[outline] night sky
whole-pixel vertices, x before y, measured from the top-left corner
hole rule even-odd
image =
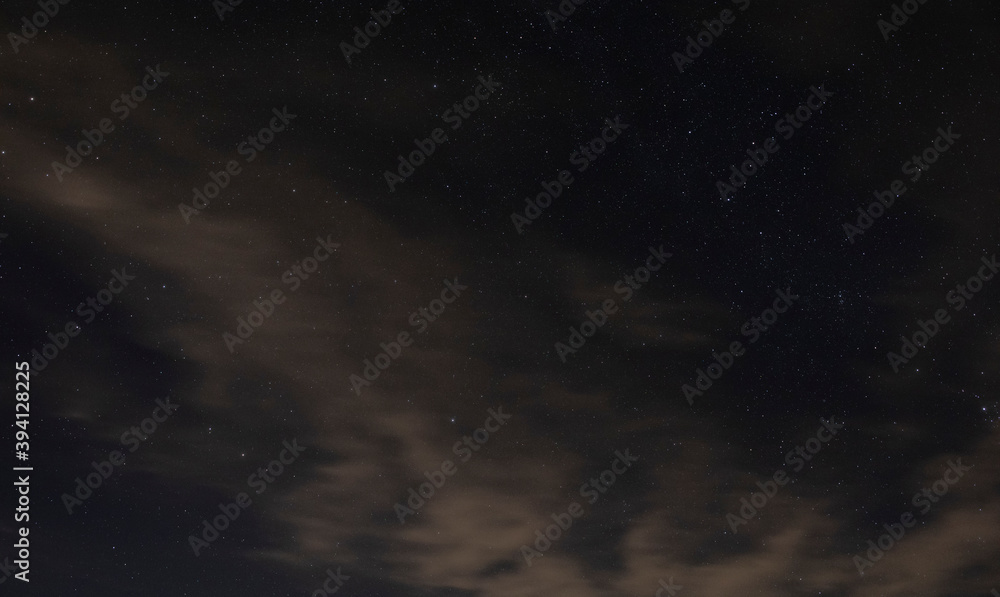
[[[7,377],[0,440],[9,452],[0,529],[0,593],[7,595],[164,596],[680,596],[983,597],[1000,592],[1000,265],[999,16],[991,2],[856,0],[820,3],[753,0],[677,3],[533,0],[512,3],[392,2],[67,2],[5,2],[0,59],[0,264]],[[30,364],[30,417],[15,420],[15,366]],[[21,528],[30,530],[29,583],[16,577]],[[17,512],[22,477],[12,467],[30,467],[29,508]]]

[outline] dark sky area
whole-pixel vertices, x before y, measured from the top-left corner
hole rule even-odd
[[[0,264],[7,377],[0,441],[10,454],[0,527],[0,594],[105,596],[675,596],[986,597],[1000,588],[1000,266],[999,16],[993,2],[877,1],[561,2],[513,2],[268,2],[60,3],[16,0],[0,7]],[[30,363],[30,417],[16,419],[16,368]],[[30,529],[29,583],[16,578],[20,529]],[[29,520],[16,519],[20,476],[30,466]]]

